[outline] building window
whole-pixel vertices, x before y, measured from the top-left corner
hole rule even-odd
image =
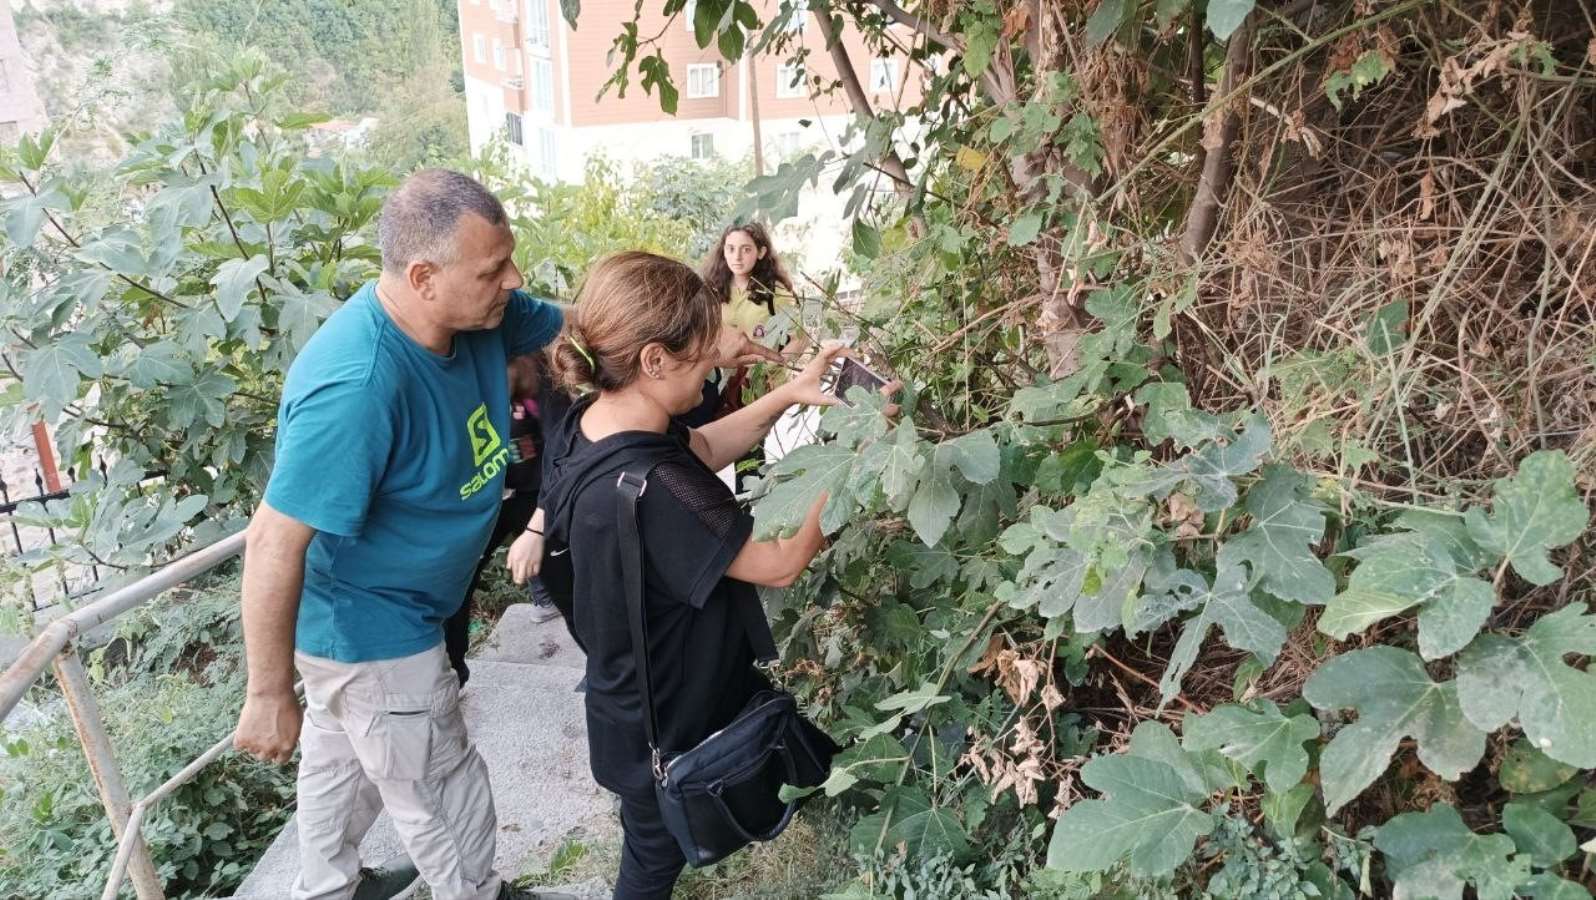
[[[553,68],[551,60],[534,58],[530,65],[532,107],[534,111],[551,114],[554,110]]]
[[[687,67],[687,98],[714,98],[720,96],[720,68],[718,64],[692,64]]]
[[[795,130],[793,131],[779,132],[773,135],[770,141],[770,152],[779,160],[790,160],[797,157],[801,148],[801,133]]]
[[[709,159],[715,157],[713,135],[708,133],[691,135],[691,150],[690,154],[693,159]]]
[[[550,128],[541,128],[539,132],[539,161],[543,172],[547,178],[551,179],[555,178],[557,171],[556,140],[556,132]]]
[[[507,51],[507,56],[509,63],[509,74],[514,78],[518,79],[524,77],[523,55],[519,48],[509,48]]]
[[[519,146],[524,145],[522,119],[520,115],[510,112],[506,112],[505,117],[506,136],[509,142]]]
[[[550,21],[547,0],[530,0],[526,25],[527,31],[527,43],[531,48],[547,51],[550,47]]]
[[[473,34],[473,48],[475,61],[478,63],[487,63],[486,45],[484,36],[480,34]]]
[[[785,63],[776,66],[775,94],[777,98],[786,99],[802,98],[806,96],[805,73],[804,68],[801,64]]]
[[[492,41],[493,61],[495,67],[501,71],[506,70],[506,57],[505,48],[502,42],[498,37],[494,37]]]
[[[875,93],[893,92],[898,84],[898,60],[894,58],[876,58],[871,61],[870,78],[870,92]]]

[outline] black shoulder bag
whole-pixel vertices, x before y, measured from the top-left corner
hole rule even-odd
[[[678,752],[660,747],[647,650],[647,629],[643,592],[642,550],[635,509],[647,486],[648,468],[623,472],[617,481],[617,517],[627,606],[646,735],[651,754],[656,796],[666,827],[678,843],[688,863],[696,868],[714,863],[752,842],[772,840],[788,826],[800,802],[779,799],[782,784],[813,788],[826,780],[837,745],[798,711],[794,696],[782,690],[757,692],[731,723],[700,741],[695,747]],[[764,663],[777,658],[774,640],[761,609],[752,603],[739,611],[756,656]]]

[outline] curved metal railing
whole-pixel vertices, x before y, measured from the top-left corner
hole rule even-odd
[[[118,843],[118,850],[103,893],[104,900],[114,899],[125,877],[132,880],[139,900],[164,900],[164,888],[139,831],[146,811],[232,747],[229,734],[165,783],[137,801],[131,801],[75,642],[78,636],[140,606],[166,590],[191,580],[243,553],[246,533],[239,532],[176,560],[135,581],[57,619],[44,628],[0,677],[0,720],[6,719],[47,668],[53,668]]]

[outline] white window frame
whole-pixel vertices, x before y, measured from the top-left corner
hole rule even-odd
[[[557,173],[556,155],[557,151],[557,134],[553,128],[538,128],[539,138],[539,159],[540,165],[546,177],[553,180]]]
[[[775,96],[779,99],[801,99],[807,97],[807,71],[801,63],[780,63],[776,66],[775,75]]]
[[[507,67],[505,47],[500,38],[494,37],[492,40],[492,49],[493,63],[496,69],[500,71],[505,71]]]
[[[692,159],[702,160],[716,158],[716,153],[714,143],[714,136],[712,132],[701,132],[690,135],[690,143],[689,154]],[[701,139],[707,143],[707,153],[700,152],[699,143]]]
[[[873,94],[895,92],[899,83],[900,72],[897,58],[877,57],[871,60],[870,75],[870,88],[869,92]]]
[[[531,108],[535,111],[552,115],[555,111],[554,106],[554,72],[552,60],[534,57],[530,62],[529,73],[531,92]]]
[[[475,62],[482,64],[486,64],[488,60],[486,45],[486,38],[481,33],[473,33],[472,38],[472,43]]]
[[[529,0],[529,5],[526,24],[527,28],[527,44],[534,49],[548,51],[551,46],[551,25],[548,7],[548,0]]]
[[[705,64],[688,64],[687,69],[687,98],[692,99],[705,99],[718,98],[720,94],[721,68],[718,63],[709,63]],[[711,80],[707,88],[703,83],[706,71]],[[695,74],[697,83],[695,86]]]
[[[691,34],[695,34],[694,19],[696,12],[696,0],[687,0],[686,4],[681,11],[680,15],[682,16],[684,23],[685,31]]]
[[[793,130],[775,132],[771,138],[771,149],[779,160],[795,159],[802,148],[802,135],[800,131]]]

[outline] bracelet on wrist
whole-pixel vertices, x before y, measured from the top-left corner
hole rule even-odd
[[[540,536],[544,536],[544,532],[534,527],[528,526],[525,530],[524,528],[525,533],[529,533],[534,534]]]

